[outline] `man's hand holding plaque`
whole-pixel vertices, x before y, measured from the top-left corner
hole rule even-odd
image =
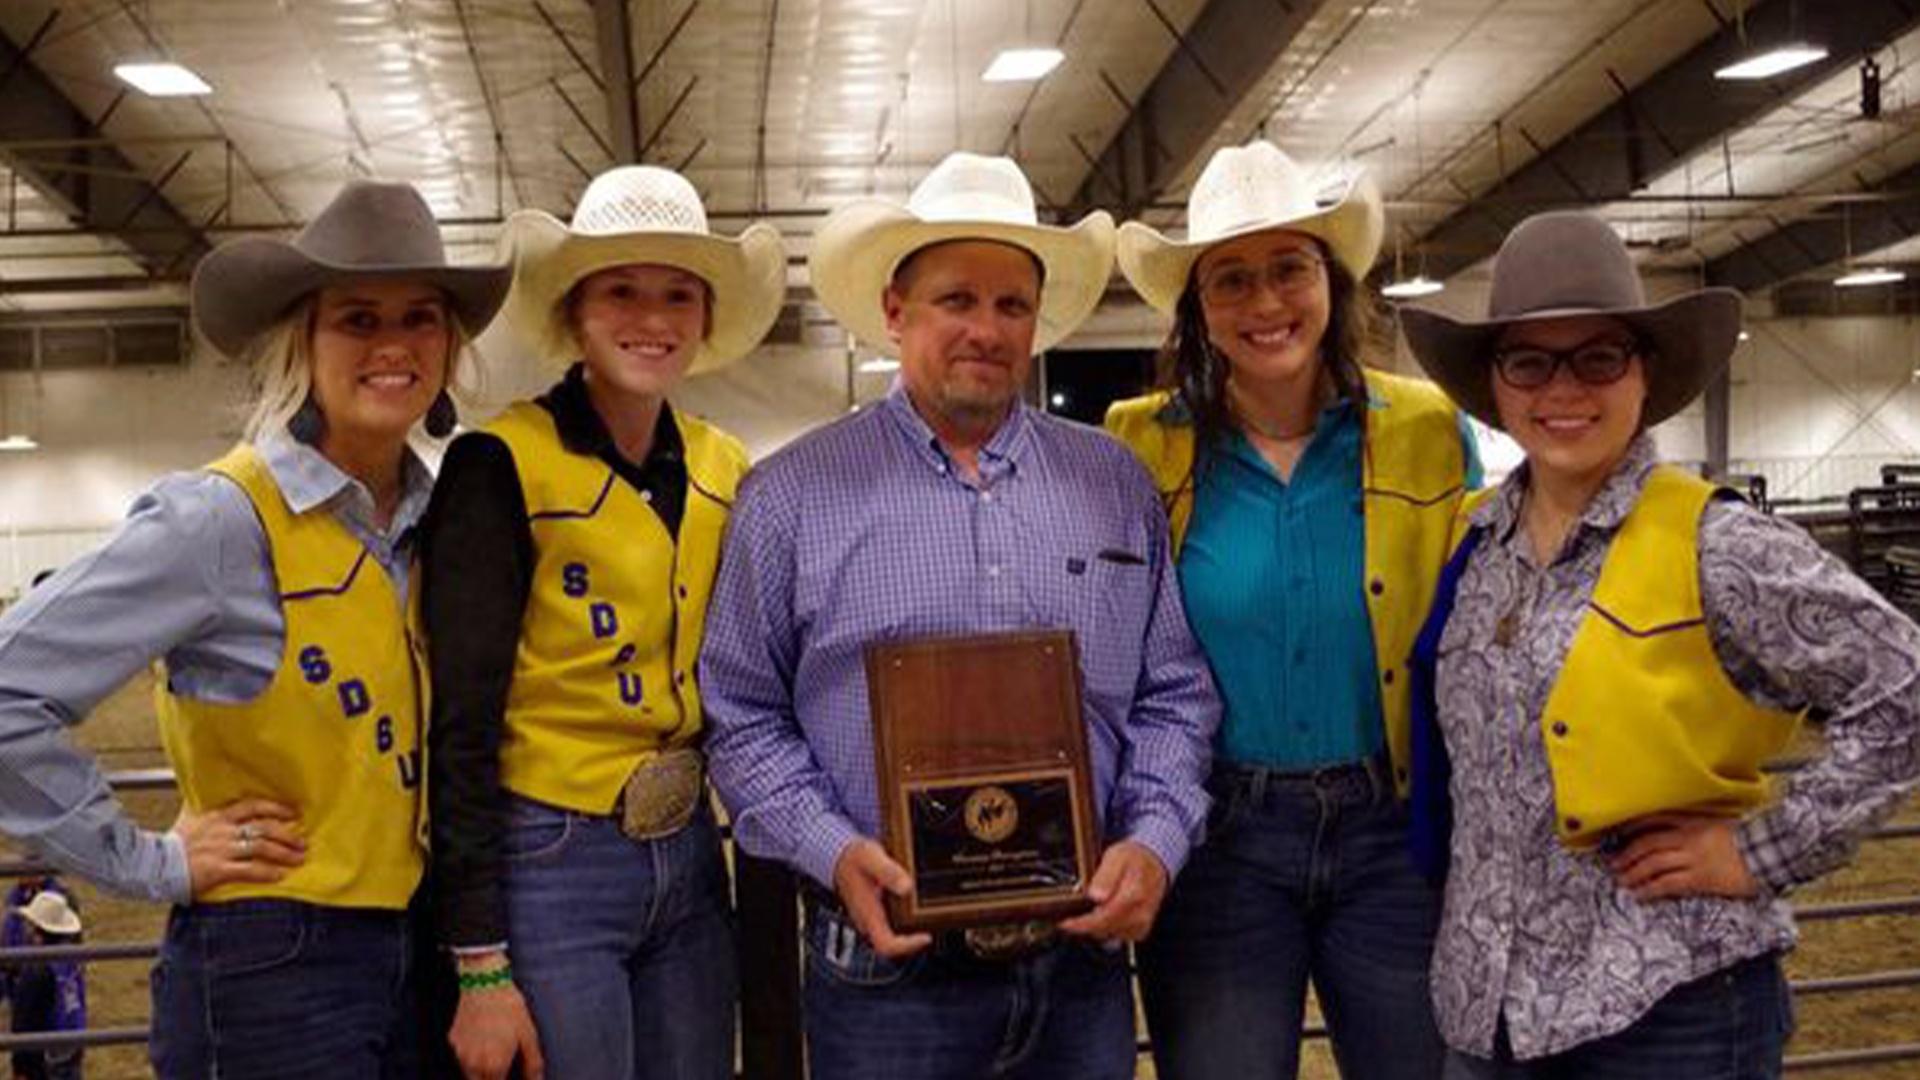
[[[837,861],[834,874],[835,891],[853,924],[867,939],[882,957],[899,959],[919,951],[931,943],[931,935],[925,932],[900,934],[895,932],[887,917],[886,902],[888,898],[906,898],[913,892],[912,875],[871,839],[861,838],[848,845]]]
[[[1064,932],[1110,942],[1138,942],[1146,937],[1169,888],[1169,876],[1159,858],[1143,845],[1133,841],[1122,841],[1107,848],[1088,888],[1088,896],[1096,906],[1090,911],[1062,922],[1059,927]]]

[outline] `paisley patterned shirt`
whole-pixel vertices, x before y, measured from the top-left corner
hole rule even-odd
[[[1846,861],[1861,834],[1894,811],[1920,774],[1920,630],[1797,528],[1730,499],[1711,502],[1698,530],[1702,591],[1711,642],[1733,684],[1761,706],[1824,713],[1827,751],[1820,761],[1794,775],[1775,804],[1740,823],[1737,842],[1764,895],[1749,901],[1696,897],[1641,903],[1615,885],[1598,854],[1571,852],[1555,838],[1553,785],[1539,720],[1612,540],[1657,462],[1650,438],[1642,435],[1573,528],[1550,564],[1539,565],[1520,523],[1526,480],[1524,465],[1472,517],[1489,531],[1461,578],[1456,608],[1441,640],[1437,680],[1439,714],[1453,761],[1454,835],[1444,914],[1433,960],[1432,994],[1442,1034],[1458,1050],[1489,1057],[1502,1018],[1518,1059],[1543,1057],[1627,1028],[1671,989],[1743,959],[1792,946],[1796,935],[1782,894]]]

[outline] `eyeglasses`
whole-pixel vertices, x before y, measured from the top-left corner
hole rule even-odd
[[[1552,382],[1561,366],[1566,366],[1578,382],[1590,386],[1603,386],[1615,383],[1626,375],[1634,356],[1642,354],[1641,344],[1633,341],[1603,340],[1588,342],[1567,350],[1551,350],[1533,346],[1517,346],[1498,350],[1493,357],[1494,369],[1503,382],[1516,389],[1538,389]]]
[[[1200,294],[1208,303],[1220,306],[1235,306],[1251,300],[1259,290],[1263,282],[1282,294],[1291,294],[1307,290],[1320,280],[1323,272],[1324,260],[1307,251],[1293,251],[1276,255],[1262,268],[1244,264],[1234,264],[1204,277],[1199,284]]]

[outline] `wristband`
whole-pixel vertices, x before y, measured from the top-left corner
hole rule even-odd
[[[478,972],[457,972],[458,989],[462,993],[492,989],[511,985],[513,981],[511,965],[501,966]]]

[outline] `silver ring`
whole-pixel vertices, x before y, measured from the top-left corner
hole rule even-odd
[[[237,841],[238,853],[237,858],[241,861],[248,861],[252,859],[254,847],[259,835],[258,827],[250,823],[239,826]]]

